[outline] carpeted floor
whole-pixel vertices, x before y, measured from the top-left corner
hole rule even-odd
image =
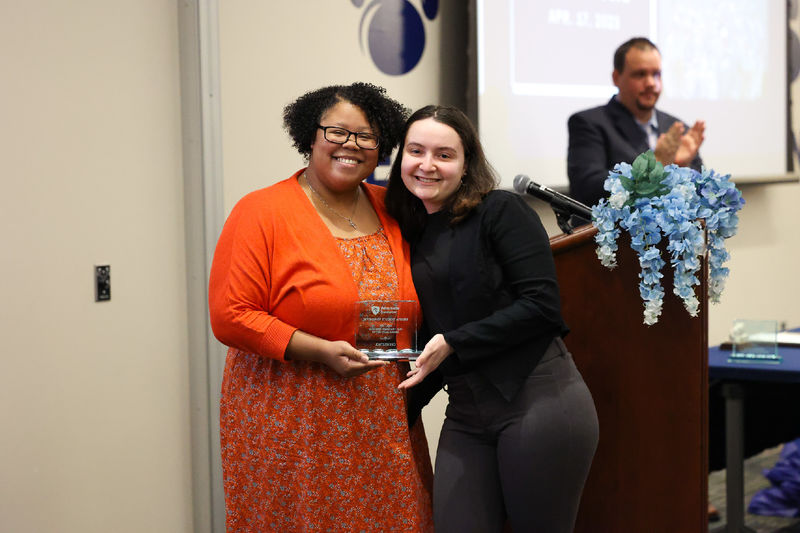
[[[765,451],[745,461],[744,476],[745,505],[749,504],[753,494],[770,485],[769,481],[762,475],[762,470],[771,468],[778,459],[781,447],[776,447]],[[759,533],[800,533],[800,518],[788,518],[768,516],[763,516],[746,513],[745,518],[746,526]],[[712,531],[725,523],[725,470],[710,473],[709,480],[709,500],[719,511],[721,520],[710,523],[709,529]]]

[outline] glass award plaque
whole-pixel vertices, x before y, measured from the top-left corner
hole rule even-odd
[[[355,338],[355,347],[366,354],[370,359],[406,361],[415,360],[420,352],[417,345],[417,302],[410,300],[373,300],[356,302],[357,328]]]
[[[727,362],[778,364],[782,362],[782,358],[778,353],[777,330],[777,321],[761,320],[735,320],[730,334],[732,350]]]

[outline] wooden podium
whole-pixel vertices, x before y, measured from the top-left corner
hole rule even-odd
[[[599,444],[583,494],[575,531],[589,533],[687,533],[707,531],[708,429],[707,262],[702,262],[701,285],[696,291],[701,302],[699,317],[691,317],[673,293],[671,268],[665,267],[662,282],[665,292],[663,311],[658,323],[652,326],[643,325],[643,305],[638,288],[639,259],[624,237],[620,237],[617,268],[610,270],[600,264],[595,252],[595,227],[583,226],[570,235],[561,235],[551,239],[560,286],[564,318],[571,330],[565,340],[593,396],[598,412],[600,432]]]

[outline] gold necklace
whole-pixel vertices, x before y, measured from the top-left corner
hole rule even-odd
[[[356,188],[355,200],[352,212],[350,217],[343,215],[329,205],[323,197],[314,189],[305,173],[303,173],[306,183],[311,191],[322,203],[330,212],[347,221],[354,230],[358,231],[357,225],[353,222],[352,218],[355,214],[358,202],[360,196],[359,191],[359,187]]]

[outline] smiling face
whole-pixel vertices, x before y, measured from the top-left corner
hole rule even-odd
[[[421,200],[426,210],[430,214],[440,210],[459,187],[466,170],[465,155],[461,139],[453,128],[429,117],[412,123],[407,132],[402,154],[401,169],[402,180],[408,190]]]
[[[355,141],[355,136],[351,135],[345,144],[338,144],[326,141],[322,129],[318,129],[312,146],[307,173],[314,182],[314,185],[323,188],[332,195],[342,194],[351,192],[376,169],[378,161],[378,150],[368,150],[358,147]],[[341,101],[323,113],[320,119],[320,126],[337,126],[355,132],[367,132],[378,134],[370,125],[364,112],[358,107],[349,102]]]
[[[612,80],[619,90],[618,99],[639,121],[645,121],[649,119],[659,97],[662,88],[661,73],[661,58],[658,50],[651,48],[643,48],[632,47],[626,54],[624,67],[622,71],[613,70]]]

